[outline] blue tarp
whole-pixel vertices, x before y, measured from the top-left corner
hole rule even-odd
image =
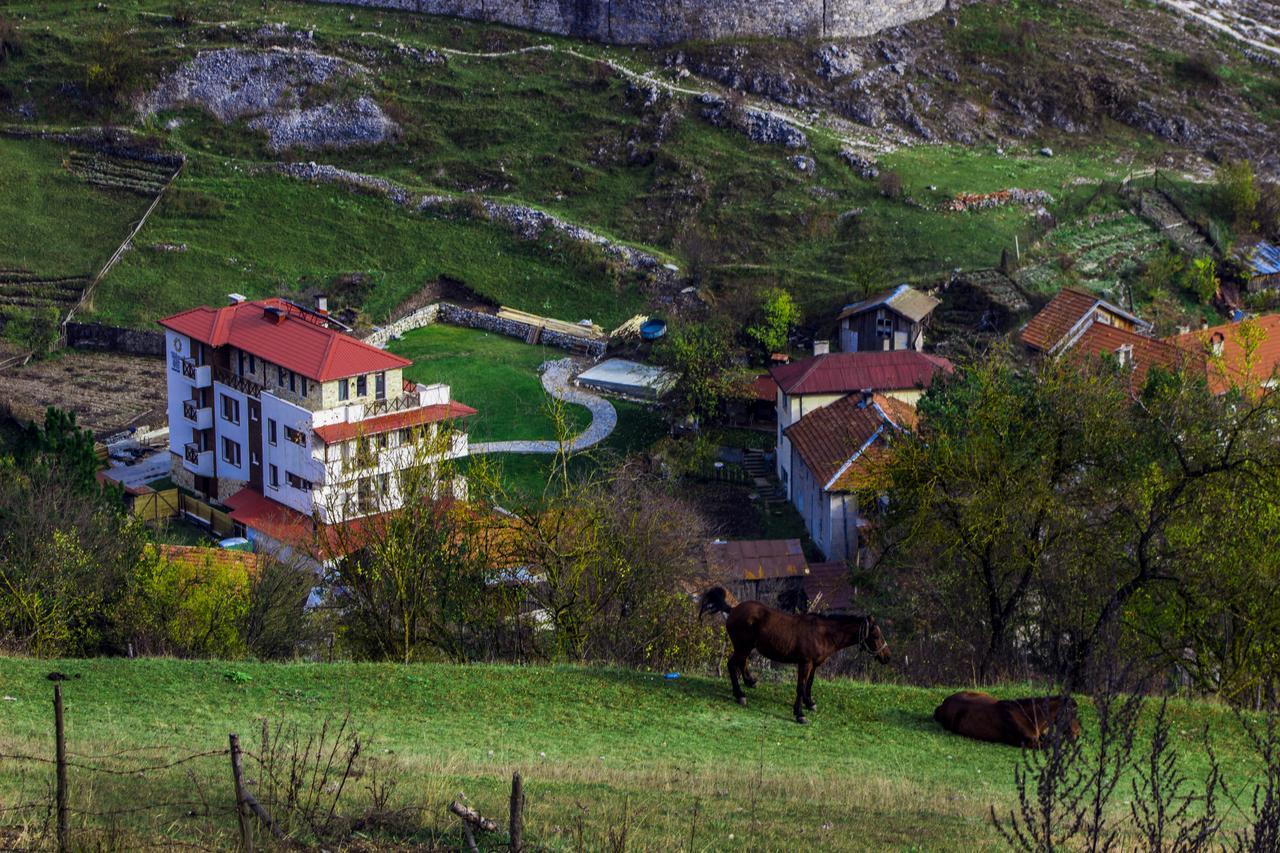
[[[1254,248],[1251,258],[1251,262],[1253,274],[1258,276],[1269,275],[1280,273],[1280,248],[1266,242],[1259,242]]]

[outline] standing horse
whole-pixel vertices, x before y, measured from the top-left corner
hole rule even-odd
[[[704,592],[700,599],[699,619],[708,612],[727,613],[726,628],[735,650],[729,660],[729,673],[735,697],[740,705],[746,705],[746,697],[739,684],[740,675],[747,687],[754,687],[758,680],[749,673],[749,656],[754,649],[773,662],[797,664],[797,685],[794,712],[797,723],[807,723],[802,709],[816,709],[811,693],[815,672],[831,655],[844,648],[859,645],[883,664],[890,662],[888,646],[879,627],[872,616],[829,616],[787,613],[756,601],[746,601],[731,607],[727,600],[728,594],[724,587],[716,586]]]

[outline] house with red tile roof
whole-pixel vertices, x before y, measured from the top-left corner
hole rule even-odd
[[[1215,393],[1223,393],[1233,387],[1249,387],[1275,389],[1280,382],[1280,314],[1270,314],[1248,319],[1244,321],[1224,324],[1174,336],[1168,339],[1169,344],[1203,361],[1210,389]]]
[[[784,462],[789,478],[784,483],[812,538],[829,560],[840,561],[856,560],[866,547],[863,532],[866,522],[856,494],[860,487],[866,485],[877,458],[897,435],[915,425],[915,408],[902,400],[875,393],[848,395],[809,414],[786,428],[791,457]]]
[[[793,455],[787,430],[809,414],[852,395],[876,393],[912,406],[939,374],[949,374],[955,369],[946,358],[910,349],[891,351],[868,351],[825,353],[772,368],[770,374],[776,387],[777,432],[776,437],[776,473],[784,485],[791,481],[789,465]]]
[[[1094,325],[1107,325],[1123,330],[1149,336],[1152,324],[1082,288],[1068,287],[1062,290],[1022,328],[1018,336],[1021,343],[1033,351],[1053,355],[1072,346],[1082,333]]]
[[[409,361],[354,338],[323,311],[313,311],[281,299],[250,300],[233,294],[227,307],[197,307],[160,320],[166,336],[168,405],[172,479],[179,485],[228,506],[248,537],[291,546],[307,533],[400,506],[400,471],[468,454],[467,436],[454,425],[475,410],[451,399],[448,385],[422,385],[403,380]]]

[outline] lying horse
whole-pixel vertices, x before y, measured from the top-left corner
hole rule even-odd
[[[728,614],[725,627],[735,650],[729,660],[729,673],[735,697],[740,705],[746,705],[746,697],[739,684],[740,675],[747,687],[754,687],[758,680],[749,672],[749,655],[755,649],[771,661],[797,664],[797,685],[794,712],[797,723],[807,723],[802,709],[815,710],[811,689],[816,669],[837,651],[855,645],[861,646],[883,664],[889,663],[888,647],[873,617],[833,616],[788,613],[755,601],[746,601],[730,607],[727,590],[717,585],[701,595],[699,618],[709,612]]]
[[[934,719],[948,731],[970,738],[1021,747],[1038,749],[1046,742],[1045,737],[1059,725],[1059,716],[1064,713],[1069,715],[1060,729],[1073,739],[1078,736],[1081,730],[1075,701],[1068,697],[1033,697],[1010,700],[998,700],[989,694],[971,691],[961,691],[950,696],[934,711]]]

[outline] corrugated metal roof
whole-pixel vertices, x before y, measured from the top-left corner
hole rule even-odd
[[[813,357],[770,369],[771,375],[785,394],[816,394],[849,393],[862,390],[889,391],[928,388],[938,370],[952,373],[953,367],[948,359],[912,350],[840,352]]]
[[[1256,244],[1251,254],[1251,262],[1253,275],[1272,275],[1280,273],[1280,248],[1264,241]]]
[[[808,569],[799,538],[774,540],[747,540],[725,541],[718,540],[707,543],[705,550],[706,559],[709,566],[727,574],[732,580],[763,580],[803,576]]]
[[[881,306],[887,307],[915,322],[919,322],[929,315],[941,302],[903,283],[895,288],[844,308],[838,319],[842,319]]]

